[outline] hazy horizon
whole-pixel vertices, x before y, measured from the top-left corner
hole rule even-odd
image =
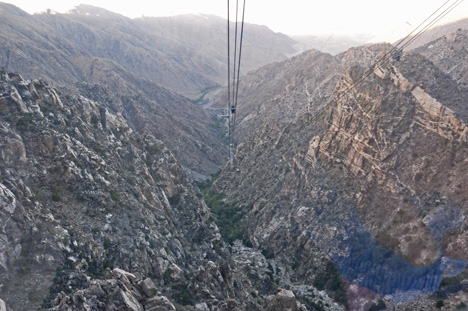
[[[307,2],[300,0],[291,0],[286,4],[272,3],[266,0],[258,0],[251,3],[246,0],[246,22],[266,26],[275,32],[279,32],[292,36],[315,35],[353,35],[364,34],[390,41],[396,40],[409,33],[438,8],[449,1],[417,1],[411,2],[400,0],[381,2],[366,0],[359,0],[352,2],[341,0],[332,0],[319,4]],[[196,2],[188,0],[160,1],[149,2],[140,0],[129,2],[113,2],[106,0],[98,0],[89,5],[99,7],[132,18],[147,16],[161,17],[188,14],[208,14],[226,18],[227,1],[211,0],[201,0]],[[43,1],[27,0],[7,0],[3,2],[12,4],[31,14],[51,9],[60,13],[65,13],[84,1],[68,0],[47,0]],[[463,2],[436,25],[438,25],[468,17],[468,2]],[[234,19],[235,1],[231,0],[231,19]]]

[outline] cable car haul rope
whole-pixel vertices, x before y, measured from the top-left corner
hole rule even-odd
[[[404,38],[397,43],[391,50],[386,53],[364,72],[359,79],[345,89],[342,93],[338,94],[335,98],[326,105],[327,106],[346,95],[360,84],[368,77],[374,73],[377,67],[383,65],[393,57],[395,60],[399,61],[405,48],[407,47],[436,24],[443,18],[461,4],[465,0],[448,0],[443,4]]]
[[[236,0],[235,25],[234,46],[233,56],[231,56],[230,11],[230,1],[227,0],[227,54],[228,63],[227,61],[228,69],[228,104],[227,108],[228,114],[228,130],[229,152],[229,156],[231,168],[234,166],[234,157],[235,147],[234,134],[236,123],[236,114],[238,97],[240,76],[240,71],[242,51],[243,36],[244,28],[245,6],[246,0],[243,1],[242,12],[242,19],[240,23],[240,36],[238,36],[239,24],[238,18],[239,8],[239,0]],[[231,78],[231,57],[233,57],[233,77]],[[232,80],[232,89],[231,86],[231,82]]]

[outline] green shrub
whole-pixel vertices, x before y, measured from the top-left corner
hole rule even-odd
[[[261,252],[266,259],[270,259],[274,258],[274,252],[272,250],[268,249],[265,249],[261,251]]]
[[[33,119],[33,114],[27,113],[17,120],[16,125],[17,129],[23,131],[31,130],[34,128]]]
[[[92,125],[95,127],[97,127],[99,122],[100,122],[100,118],[95,114],[92,114],[91,119],[91,121],[90,119]]]
[[[370,308],[369,311],[379,311],[384,310],[386,309],[386,305],[384,301],[382,299],[378,299],[380,300]]]
[[[438,300],[436,303],[436,308],[441,309],[444,305],[444,304],[443,300]]]
[[[181,282],[174,283],[170,286],[174,293],[172,296],[176,302],[177,302],[182,305],[193,305],[194,301],[192,296],[188,289],[188,285],[186,282],[180,281]]]
[[[112,246],[111,240],[107,237],[104,240],[103,245],[105,249],[110,249]]]
[[[339,272],[333,263],[329,262],[324,272],[318,274],[314,280],[313,284],[317,289],[322,290],[327,290],[333,292],[333,297],[337,302],[342,304],[345,306],[347,305],[346,294],[344,284],[341,279]]]
[[[110,195],[112,200],[116,202],[119,202],[120,200],[119,196],[116,190],[110,190]]]
[[[171,205],[178,205],[180,203],[181,199],[181,198],[180,194],[174,194],[173,196],[168,199]]]

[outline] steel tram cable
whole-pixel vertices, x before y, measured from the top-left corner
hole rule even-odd
[[[435,11],[428,17],[415,28],[404,38],[399,41],[396,45],[397,46],[398,46],[403,43],[403,42],[409,38],[422,26],[439,11],[448,3],[453,0],[448,0],[443,4]]]
[[[405,42],[404,46],[400,48],[403,49],[410,45],[412,43],[442,19],[452,11],[464,1],[465,0],[457,0],[457,1],[453,3],[453,4],[440,14],[438,15],[436,19],[431,22],[431,23],[425,26],[425,28],[420,31],[406,43]]]
[[[239,91],[240,77],[241,59],[242,55],[243,37],[244,28],[245,12],[245,4],[246,0],[244,0],[243,7],[243,12],[241,26],[240,44],[239,47],[239,56],[237,70],[238,70],[235,94],[235,98],[234,105],[235,109],[237,109],[238,95]],[[235,129],[236,121],[236,114],[235,114],[233,120],[233,124],[234,126],[233,130]]]
[[[230,103],[231,95],[230,97],[231,92],[230,87],[230,2],[231,1],[227,0],[227,50],[227,61],[228,69],[227,67],[228,83],[228,99],[227,114],[229,119],[228,122],[228,141],[230,145],[231,137],[230,116],[231,102]],[[229,149],[229,158],[230,156],[230,147]]]
[[[238,39],[237,41],[238,35],[238,12],[239,0],[236,0],[236,12],[235,27],[234,46],[234,64],[232,86],[233,93],[232,94],[232,103],[234,106],[235,98],[236,78],[237,60],[237,45]]]
[[[227,1],[228,7],[228,21],[227,25],[228,41],[228,115],[227,113],[228,121],[228,131],[229,153],[231,167],[233,167],[234,157],[234,132],[236,124],[236,114],[240,77],[240,71],[242,51],[243,37],[245,14],[245,0],[243,2],[243,11],[242,16],[240,40],[238,38],[238,31],[239,27],[238,22],[239,4],[239,0],[236,1],[236,11],[235,32],[234,41],[235,39],[234,50],[234,64],[232,82],[232,90],[231,87],[231,49],[230,40],[231,42],[230,33],[230,4],[229,0]],[[238,43],[239,45],[239,53],[238,50]]]
[[[431,21],[413,37],[407,42],[405,42],[408,38],[422,26],[432,17],[436,14],[448,4],[452,0],[448,0],[420,24],[410,33],[383,56],[371,66],[368,70],[363,73],[362,77],[355,82],[347,88],[340,94],[335,99],[337,100],[341,98],[351,91],[355,87],[368,77],[375,72],[375,68],[379,65],[383,64],[390,59],[391,55],[396,51],[401,51],[419,37],[423,34],[431,27],[439,21],[449,13],[464,0],[457,0],[435,18]],[[399,47],[402,43],[403,47]]]

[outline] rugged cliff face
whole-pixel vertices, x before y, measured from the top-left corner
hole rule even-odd
[[[88,275],[100,275],[106,267],[118,267],[158,279],[160,283],[184,278],[184,271],[192,270],[213,253],[215,245],[220,243],[216,227],[208,221],[210,213],[194,187],[188,180],[172,154],[162,142],[149,135],[140,136],[131,130],[121,115],[110,113],[105,107],[82,96],[61,98],[55,90],[42,81],[25,81],[19,76],[2,71],[1,90],[1,201],[2,244],[1,249],[1,293],[15,309],[38,307],[47,293],[57,270],[53,291],[66,291],[66,274],[70,267],[87,266]]]
[[[468,77],[467,70],[468,65],[466,61],[468,54],[468,50],[466,46],[468,31],[468,26],[465,26],[465,29],[460,29],[455,32],[437,39],[420,48],[416,49],[415,52],[423,55],[430,60],[441,70],[447,74],[464,89],[468,89]],[[464,22],[468,25],[468,20]]]
[[[115,113],[121,113],[131,128],[140,133],[150,133],[164,142],[169,147],[185,170],[195,179],[202,179],[219,170],[225,163],[226,147],[220,138],[224,125],[215,116],[189,101],[188,99],[158,86],[146,80],[135,79],[129,73],[108,65],[97,59],[90,68],[96,68],[104,69],[93,78],[93,83],[78,83],[70,87],[65,87],[63,92],[83,94],[89,98],[103,103],[109,110]]]
[[[378,308],[377,297],[385,297],[388,305],[407,302],[446,287],[442,279],[460,274],[467,265],[466,249],[467,177],[466,173],[467,133],[466,103],[468,95],[458,82],[421,55],[416,53],[404,55],[400,62],[390,61],[376,69],[372,75],[361,81],[362,75],[366,68],[358,65],[343,71],[344,75],[335,80],[334,98],[325,105],[323,100],[312,101],[310,110],[285,119],[290,122],[279,122],[265,110],[265,117],[248,119],[259,128],[238,147],[236,168],[232,170],[226,169],[214,187],[226,196],[226,201],[240,203],[246,214],[243,220],[247,233],[244,237],[256,247],[268,250],[291,274],[297,283],[320,285],[327,270],[324,260],[333,263],[344,281],[348,306],[354,310],[367,310],[374,304]],[[341,61],[352,60],[346,56],[369,55],[369,59],[378,59],[383,51],[376,47],[361,47],[339,56]],[[304,88],[309,79],[306,74],[304,80],[297,80],[276,92],[299,93],[298,99],[306,96]],[[302,66],[303,73],[314,71],[314,63],[305,61]],[[450,288],[456,293],[462,288],[463,281],[458,278],[458,289]],[[436,301],[425,300],[419,305],[434,305]],[[266,68],[257,82],[270,75]],[[457,304],[453,295],[446,302]],[[269,92],[256,95],[271,98]]]
[[[364,67],[369,66],[378,59],[379,54],[391,49],[390,45],[383,44],[350,49],[344,53],[334,56],[314,50],[310,50],[283,62],[268,65],[246,75],[242,80],[239,87],[243,91],[239,93],[236,135],[239,142],[245,139],[251,132],[260,127],[266,122],[271,121],[279,123],[288,123],[306,112],[313,113],[324,107],[333,97],[336,84],[340,76],[349,70],[350,66],[359,65]],[[223,107],[227,101],[226,92],[219,94],[215,100],[216,106]]]

